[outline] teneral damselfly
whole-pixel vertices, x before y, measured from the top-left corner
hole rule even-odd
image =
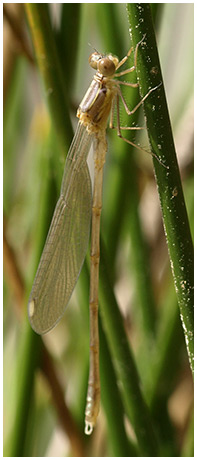
[[[60,196],[56,206],[47,238],[37,271],[28,304],[29,319],[32,327],[38,334],[43,334],[51,330],[57,323],[63,315],[81,270],[87,250],[91,223],[92,218],[90,285],[90,365],[86,408],[85,415],[85,433],[90,435],[95,425],[99,410],[100,400],[99,355],[98,312],[98,293],[100,246],[99,242],[100,230],[100,220],[102,205],[103,168],[107,149],[106,134],[107,123],[111,111],[110,127],[113,127],[114,108],[117,107],[117,134],[122,137],[121,130],[126,129],[137,130],[142,128],[136,127],[121,128],[120,124],[119,109],[119,99],[121,98],[127,114],[132,115],[156,87],[152,88],[140,101],[134,109],[130,111],[121,92],[120,86],[124,85],[137,88],[137,83],[124,82],[116,79],[135,70],[137,61],[137,50],[144,38],[136,46],[134,53],[134,65],[128,69],[118,72],[117,71],[127,60],[133,49],[132,47],[126,56],[119,62],[118,58],[110,54],[102,55],[95,51],[89,58],[89,63],[96,71],[93,80],[78,109],[77,114],[79,121],[66,161],[61,188]],[[87,158],[92,141],[94,146],[94,188],[92,197],[91,182],[87,162]],[[141,148],[129,140],[123,138],[127,142],[139,149]]]

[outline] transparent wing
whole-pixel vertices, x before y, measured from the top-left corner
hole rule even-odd
[[[78,124],[76,132],[67,157],[61,189],[60,197],[57,203],[45,245],[38,268],[30,296],[28,306],[28,313],[30,322],[32,327],[37,333],[42,334],[47,332],[54,327],[63,315],[77,280],[84,261],[88,245],[91,215],[92,199],[91,182],[88,167],[86,162],[92,138],[82,125]]]

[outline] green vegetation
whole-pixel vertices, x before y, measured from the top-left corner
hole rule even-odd
[[[5,235],[4,266],[4,456],[70,456],[193,456],[193,419],[192,376],[189,361],[193,370],[193,304],[192,300],[193,252],[190,229],[193,233],[193,122],[193,4],[152,4],[99,4],[32,4],[17,4],[14,10],[6,3],[4,20],[6,25],[4,75],[4,211]],[[76,109],[92,78],[92,72],[88,65],[88,57],[94,47],[102,52],[111,52],[122,58],[133,44],[134,48],[144,35],[144,42],[139,49],[136,72],[124,80],[138,81],[141,97],[162,81],[162,85],[150,94],[143,105],[149,137],[125,134],[129,139],[154,152],[169,168],[163,167],[153,156],[156,189],[151,156],[132,147],[117,137],[116,132],[108,132],[109,149],[104,176],[103,205],[101,228],[100,305],[100,339],[101,411],[94,434],[88,439],[84,434],[84,412],[88,372],[88,328],[89,253],[64,317],[57,327],[42,339],[31,330],[26,313],[28,297],[60,188],[65,159],[76,124]],[[121,125],[144,125],[142,110],[127,118],[121,106]],[[139,100],[138,89],[125,88],[124,95],[129,107],[133,108]],[[176,158],[172,130],[175,137],[181,178]],[[152,13],[158,44],[157,50],[150,8]],[[169,119],[165,93],[168,99],[172,128]],[[162,211],[167,246],[161,219]]]

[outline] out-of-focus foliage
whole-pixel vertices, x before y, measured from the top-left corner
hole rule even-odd
[[[141,452],[129,420],[121,382],[117,384],[116,365],[111,357],[111,342],[105,335],[105,324],[102,320],[101,343],[101,365],[102,405],[96,429],[92,438],[86,440],[83,434],[83,422],[88,370],[88,277],[87,266],[83,269],[65,315],[57,327],[41,341],[29,328],[26,310],[27,301],[36,268],[59,191],[65,158],[66,140],[59,133],[49,109],[51,88],[46,91],[34,55],[30,30],[23,4],[5,4],[4,25],[4,279],[4,456],[131,456]],[[105,303],[107,297],[118,304],[136,367],[141,380],[140,388],[158,440],[157,456],[193,456],[193,385],[170,267],[150,155],[133,150],[113,133],[108,132],[109,146],[104,176],[103,207],[101,230],[108,273],[101,269],[101,302]],[[42,4],[44,17],[47,13],[52,26],[51,40],[54,44],[67,96],[68,110],[74,130],[76,125],[76,109],[90,83],[93,73],[87,63],[93,47],[104,53],[110,51],[122,57],[128,52],[130,41],[125,4]],[[193,230],[193,4],[152,4],[158,48],[189,219]],[[59,392],[64,395],[69,414],[64,409],[57,409]],[[135,104],[137,89],[132,89],[133,102],[129,99],[131,93],[125,92],[129,104]],[[135,139],[143,146],[147,146],[147,137]],[[47,367],[46,348],[54,370]],[[143,113],[134,123],[144,124]],[[116,298],[110,297],[112,285]],[[22,391],[24,382],[27,392]],[[146,315],[145,307],[151,316]]]

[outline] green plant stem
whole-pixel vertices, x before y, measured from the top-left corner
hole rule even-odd
[[[146,117],[149,139],[152,151],[167,165],[168,169],[163,166],[154,158],[153,159],[161,206],[171,265],[174,281],[183,327],[190,364],[193,371],[194,333],[193,310],[193,247],[188,220],[177,161],[171,127],[163,84],[160,87],[151,93],[144,103],[144,109]],[[144,42],[139,48],[137,67],[137,74],[142,98],[147,93],[150,88],[154,88],[162,82],[162,78],[155,37],[150,8],[149,4],[138,4],[128,4],[128,13],[133,43],[134,47],[144,36]]]
[[[107,338],[115,366],[117,376],[121,384],[122,394],[125,410],[134,428],[139,445],[140,452],[148,456],[157,456],[157,443],[152,421],[147,407],[141,392],[139,378],[133,357],[130,349],[128,343],[123,324],[123,321],[114,294],[105,255],[105,250],[103,242],[101,241],[100,279],[101,279],[99,294],[99,302],[102,318],[102,322]]]
[[[70,100],[73,95],[72,89],[74,88],[73,82],[73,78],[75,74],[77,61],[76,57],[79,46],[79,36],[80,26],[81,12],[82,4],[78,3],[62,3],[61,21],[61,25],[58,31],[57,41],[61,67],[64,77],[64,82],[66,79],[66,88],[69,89],[69,95],[67,96]]]
[[[18,370],[17,400],[16,412],[12,435],[10,448],[8,454],[11,457],[21,457],[25,456],[25,443],[28,419],[32,402],[34,385],[34,373],[40,362],[42,346],[42,339],[34,333],[30,328],[29,324],[26,324],[24,329],[22,332],[22,342],[18,362],[19,363]]]
[[[59,60],[55,42],[49,15],[48,9],[46,4],[38,3],[28,3],[26,6],[26,11],[35,50],[37,60],[44,83],[46,95],[54,124],[63,150],[68,150],[73,134],[70,118],[67,110],[68,104],[67,92]]]
[[[47,97],[53,120],[63,152],[68,149],[72,136],[72,128],[69,115],[67,108],[67,100],[65,86],[58,57],[47,6],[43,4],[26,4],[26,11],[31,31],[37,58],[41,73],[44,83]],[[26,335],[24,347],[25,355],[21,358],[20,381],[18,392],[18,399],[16,411],[16,422],[14,426],[11,451],[11,456],[23,456],[24,452],[25,441],[29,409],[31,403],[34,383],[34,373],[40,362],[40,355],[42,347],[41,339],[28,327]],[[37,249],[37,256],[36,265],[40,255],[47,230],[47,222],[49,223],[54,202],[54,199],[46,200],[44,211],[44,217],[39,229],[36,247]],[[47,195],[51,193],[52,188],[49,188]]]
[[[160,392],[160,387],[164,388],[164,398],[167,400],[173,389],[174,383],[174,379],[177,374],[177,369],[180,364],[180,356],[182,348],[181,345],[183,343],[182,330],[180,326],[180,318],[177,304],[174,300],[175,294],[168,290],[167,292],[169,296],[169,305],[167,309],[167,314],[162,314],[162,322],[158,331],[158,338],[156,342],[156,347],[155,354],[153,354],[151,364],[151,374],[152,378],[150,384],[147,397],[149,406],[151,407],[151,411],[158,410],[158,396]]]
[[[103,52],[109,52],[114,54],[120,57],[124,51],[124,37],[122,33],[122,30],[120,22],[119,12],[117,8],[117,3],[96,3],[95,5],[96,9],[96,13],[98,21],[98,26],[100,30],[100,34],[102,41],[102,45],[104,48]]]
[[[111,358],[111,355],[101,321],[99,323],[100,356],[101,356],[100,364],[101,384],[101,400],[105,411],[107,422],[107,429],[108,437],[110,442],[111,452],[114,456],[119,457],[136,456],[136,452],[133,446],[129,441],[125,430],[124,419],[124,413],[125,413],[118,385],[113,362]]]
[[[189,457],[194,457],[194,415],[193,410],[190,415],[190,418],[187,425],[186,432],[181,452],[181,457],[186,457],[191,458]]]

